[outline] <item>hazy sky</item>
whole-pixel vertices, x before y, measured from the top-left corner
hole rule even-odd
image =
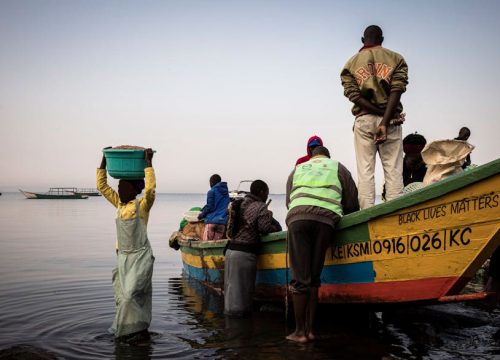
[[[344,64],[361,46],[360,38],[366,25],[377,24],[384,30],[385,46],[402,54],[409,65],[409,86],[402,99],[407,117],[403,135],[417,131],[430,140],[456,137],[461,126],[468,125],[473,133],[469,141],[477,147],[472,154],[473,163],[482,164],[500,157],[500,130],[499,69],[500,1],[255,1],[43,1],[0,0],[0,131],[3,147],[0,153],[0,192],[17,189],[44,190],[50,186],[95,186],[95,168],[99,165],[102,147],[129,144],[151,147],[157,151],[154,160],[159,192],[205,192],[210,174],[219,173],[233,189],[241,179],[264,179],[275,194],[284,192],[286,179],[297,158],[304,155],[307,137],[316,134],[321,136],[334,157],[345,164],[356,177],[350,103],[343,95],[339,74]],[[377,193],[381,188],[381,172],[378,164]]]

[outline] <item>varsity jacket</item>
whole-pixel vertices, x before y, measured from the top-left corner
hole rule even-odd
[[[408,67],[403,57],[399,54],[381,46],[373,46],[369,47],[364,47],[355,55],[347,61],[341,73],[341,81],[344,88],[344,94],[351,102],[355,102],[361,97],[369,101],[378,108],[385,109],[390,93],[394,91],[405,92],[408,81]],[[355,104],[352,109],[352,113],[357,117],[368,113]],[[402,103],[398,103],[396,112],[401,113],[403,109]]]

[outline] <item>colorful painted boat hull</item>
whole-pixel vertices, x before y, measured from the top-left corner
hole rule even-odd
[[[327,253],[324,268],[321,276],[320,303],[385,303],[427,301],[441,301],[455,297],[500,244],[500,159],[460,175],[445,180],[381,205],[346,216],[340,222],[331,246]],[[262,239],[262,247],[258,259],[256,298],[267,301],[282,301],[291,276],[287,260],[286,231],[268,235]],[[195,241],[178,237],[185,273],[213,287],[223,287],[224,250],[225,241],[205,242]]]

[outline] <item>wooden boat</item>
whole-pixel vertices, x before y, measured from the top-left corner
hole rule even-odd
[[[229,193],[229,197],[232,199],[240,198],[244,198],[247,193],[248,195],[250,186],[253,181],[254,180],[242,180],[238,185],[238,186],[235,190],[231,190]]]
[[[346,216],[340,221],[330,248],[327,253],[321,280],[319,299],[323,303],[364,303],[439,302],[460,301],[485,298],[487,293],[461,294],[462,289],[500,244],[500,159],[405,195],[393,200]],[[256,283],[256,299],[267,301],[283,301],[290,277],[287,255],[286,231],[264,236],[258,260],[258,267]],[[179,233],[174,233],[171,238],[171,246],[180,246],[185,273],[216,289],[222,289],[224,261],[223,250],[227,240],[204,242],[184,237]]]
[[[77,188],[68,188],[63,187],[59,188],[50,188],[48,192],[43,193],[39,193],[24,191],[20,189],[18,190],[24,194],[27,199],[88,199],[88,195],[82,194],[83,193],[78,193],[73,190]]]
[[[92,196],[96,197],[98,196],[102,196],[99,191],[95,188],[74,188],[73,192],[88,196]]]

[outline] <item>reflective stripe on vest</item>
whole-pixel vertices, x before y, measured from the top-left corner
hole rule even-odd
[[[327,209],[340,215],[343,214],[341,203],[342,197],[342,187],[338,175],[338,162],[325,157],[316,157],[302,164],[297,165],[295,171],[293,178],[292,189],[290,196],[290,202],[289,209],[299,206],[315,206]]]

